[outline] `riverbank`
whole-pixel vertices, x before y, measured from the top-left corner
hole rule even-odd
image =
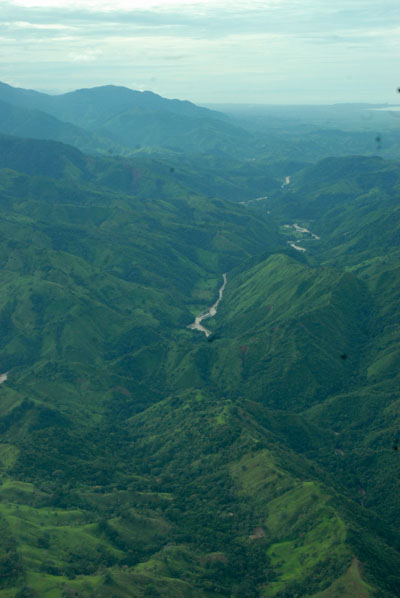
[[[205,312],[201,313],[200,315],[196,316],[195,321],[191,324],[186,327],[193,330],[197,330],[205,334],[206,337],[208,337],[213,333],[200,323],[205,319],[210,318],[215,316],[217,312],[218,306],[221,301],[223,297],[223,293],[225,289],[227,282],[227,272],[222,275],[223,279],[223,283],[219,290],[218,300]]]

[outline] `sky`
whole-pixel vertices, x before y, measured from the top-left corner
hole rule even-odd
[[[111,84],[152,91],[169,98],[187,99],[199,103],[291,104],[353,102],[378,102],[397,103],[400,99],[400,4],[399,0],[189,0],[0,0],[0,80],[15,86],[58,93],[80,88]]]

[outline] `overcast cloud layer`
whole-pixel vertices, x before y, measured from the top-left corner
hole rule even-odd
[[[153,0],[26,0],[0,1],[0,80],[21,87],[58,91],[108,84],[124,85],[136,89],[149,89],[167,97],[176,97],[197,102],[266,103],[398,102],[400,82],[400,0],[268,0],[230,1],[206,0],[195,2],[184,0],[167,1]]]

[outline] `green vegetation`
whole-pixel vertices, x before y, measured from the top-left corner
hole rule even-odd
[[[131,598],[337,598],[341,597],[396,598],[400,593],[399,493],[398,304],[398,197],[400,166],[375,158],[330,159],[299,172],[287,188],[275,188],[268,200],[240,205],[201,192],[201,173],[190,182],[190,158],[174,173],[166,158],[90,158],[63,144],[3,138],[0,144],[0,196],[2,204],[0,231],[0,596],[4,598]],[[208,338],[186,326],[216,299],[223,271],[228,273],[228,283],[215,317],[205,321],[214,334]],[[308,250],[301,254],[287,244],[294,237]],[[320,237],[286,228],[284,224],[306,228]],[[246,184],[245,174],[234,184],[237,191]],[[209,156],[200,167],[214,169]],[[227,169],[236,167],[234,161],[226,160]]]

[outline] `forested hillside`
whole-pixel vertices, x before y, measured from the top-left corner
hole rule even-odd
[[[399,486],[399,217],[400,165],[394,161],[358,156],[325,159],[301,169],[301,164],[267,168],[234,158],[177,159],[173,153],[124,157],[86,155],[62,142],[0,137],[0,369],[0,596],[7,598],[131,598],[297,598],[396,598],[400,595]],[[224,272],[228,281],[216,314],[204,321],[211,335],[187,327],[217,299]],[[42,98],[31,92],[20,95],[21,106],[43,110]],[[222,132],[225,119],[212,116]],[[183,106],[188,119],[195,108]]]

